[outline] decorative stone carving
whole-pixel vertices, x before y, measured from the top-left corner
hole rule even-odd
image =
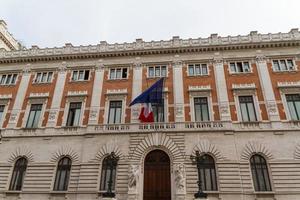
[[[296,146],[294,154],[294,158],[300,160],[300,143]]]
[[[292,87],[292,88],[296,87],[300,87],[300,81],[296,81],[298,82],[278,82],[277,85],[279,88],[287,88]]]
[[[218,160],[225,160],[226,158],[226,157],[222,155],[220,150],[213,144],[208,140],[206,139],[201,139],[195,146],[193,149],[192,154],[195,154],[197,150],[201,154],[208,154],[212,155]]]
[[[256,153],[263,154],[266,158],[271,159],[272,159],[273,156],[270,150],[266,147],[260,141],[254,140],[252,141],[250,141],[246,144],[241,156],[241,159],[247,161],[249,161],[250,157],[254,154]]]
[[[9,121],[11,122],[9,123],[15,123],[17,119],[18,115],[19,114],[14,112],[12,113],[11,113]]]
[[[123,89],[107,89],[107,90],[106,94],[109,95],[120,95],[121,94],[122,95],[127,94],[127,88]]]
[[[49,92],[45,93],[30,93],[29,98],[45,98],[49,97]]]
[[[55,121],[58,111],[54,110],[51,110],[49,113],[49,115],[48,120],[51,121]]]
[[[90,120],[96,120],[97,119],[98,111],[96,108],[92,108],[94,109],[90,110],[89,117]]]
[[[263,55],[257,55],[256,57],[256,61],[259,63],[263,63],[266,62],[266,57]]]
[[[176,105],[175,110],[176,117],[180,117],[183,116],[183,105]]]
[[[12,98],[12,94],[0,94],[0,100],[7,100]]]
[[[209,85],[203,85],[199,86],[190,86],[188,87],[188,91],[192,92],[201,91],[210,91],[211,90],[211,86]]]
[[[256,89],[256,87],[255,83],[252,83],[248,84],[232,84],[232,89]]]
[[[33,154],[30,149],[26,146],[20,146],[22,147],[17,147],[15,151],[11,154],[8,160],[9,163],[13,163],[20,157],[25,157],[28,161],[29,162],[33,162],[34,158]]]
[[[30,66],[32,65],[28,64],[23,68],[23,74],[29,74],[31,69],[30,70]]]
[[[86,91],[68,91],[67,95],[68,97],[81,96],[87,96],[88,92]]]
[[[177,194],[180,193],[185,193],[185,189],[186,179],[185,167],[183,163],[180,163],[174,166],[175,170],[174,169],[175,175],[175,180],[177,192]]]
[[[136,119],[139,117],[140,109],[138,107],[134,106],[130,109],[132,109],[132,116],[135,120]]]
[[[267,110],[269,114],[277,114],[277,107],[276,102],[272,101],[267,101],[266,104]]]
[[[220,114],[229,114],[229,106],[228,102],[220,102],[219,105]]]
[[[51,162],[55,162],[54,163],[58,161],[61,157],[67,156],[71,158],[73,162],[77,162],[79,161],[79,157],[78,153],[71,148],[72,147],[66,146],[62,146],[62,147],[58,149],[54,152],[52,154],[51,158]]]
[[[139,166],[137,165],[130,165],[129,169],[128,182],[128,186],[129,190],[135,190],[137,189],[137,185],[139,178]]]
[[[114,152],[116,156],[120,157],[121,160],[122,156],[123,156],[121,151],[118,146],[117,146],[115,141],[112,140],[106,143],[106,144],[102,146],[96,154],[94,159],[92,160],[99,162],[100,160],[101,162],[104,157],[105,156],[111,153],[112,152]]]

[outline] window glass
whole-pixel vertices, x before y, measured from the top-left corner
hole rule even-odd
[[[235,63],[230,63],[230,66],[231,72],[236,72]]]
[[[250,158],[250,162],[252,175],[255,191],[271,191],[271,187],[268,170],[266,161],[261,155],[255,154]]]
[[[2,75],[1,78],[1,85],[4,84],[5,84],[6,75]]]
[[[250,67],[249,62],[244,62],[244,72],[250,72]]]
[[[281,71],[282,70],[287,70],[287,68],[286,61],[284,60],[280,60]]]
[[[292,60],[287,60],[288,69],[291,70],[295,69],[294,68],[294,65]]]
[[[110,72],[110,79],[115,79],[116,75],[115,69],[111,69]]]
[[[78,80],[84,80],[84,71],[82,70],[79,71]]]
[[[66,126],[79,126],[80,124],[80,120],[81,110],[82,102],[71,102],[69,106],[69,112],[68,114]]]
[[[280,68],[278,60],[274,60],[273,63],[275,72],[276,71],[280,71]]]
[[[243,66],[241,62],[237,62],[236,65],[237,72],[243,72]]]
[[[78,78],[78,71],[73,71],[72,81],[73,80],[77,80]]]
[[[127,68],[123,68],[122,73],[122,78],[127,78]]]
[[[200,75],[201,73],[200,64],[196,64],[195,67],[195,73],[196,75]]]
[[[51,82],[52,80],[53,72],[50,72],[48,73],[47,82]]]
[[[254,105],[253,98],[252,96],[239,96],[240,110],[241,111],[242,121],[246,122],[251,121],[257,121],[256,113]]]
[[[116,79],[120,79],[121,77],[122,72],[121,69],[117,69],[116,72]]]
[[[209,121],[209,113],[207,97],[195,97],[194,100],[194,107],[195,117],[195,121]]]
[[[189,65],[188,70],[189,68],[189,75],[194,75],[194,66],[193,65]]]
[[[202,75],[207,75],[208,73],[207,65],[205,64],[203,64],[202,67]]]
[[[202,190],[205,191],[216,191],[217,189],[217,185],[216,172],[214,159],[209,155],[205,154],[200,158],[199,163],[199,167],[202,185]]]
[[[154,117],[154,122],[162,122],[166,121],[164,119],[164,104],[152,103],[151,108],[152,106],[152,110]]]
[[[3,115],[5,106],[4,105],[0,105],[0,122],[1,122]],[[0,125],[1,125],[1,124],[0,123]]]
[[[4,84],[8,84],[6,85],[10,84],[11,79],[12,75],[10,74],[9,74],[6,79],[6,83]]]
[[[166,77],[166,66],[161,66],[161,77]]]
[[[68,189],[69,180],[70,176],[71,166],[71,159],[67,157],[63,157],[58,163],[57,168],[55,180],[54,186],[53,190],[58,191],[67,191]]]
[[[15,163],[13,171],[9,188],[9,190],[13,190],[20,191],[22,188],[23,183],[26,172],[27,167],[27,163],[28,163],[26,158],[22,157],[15,162]]]
[[[300,120],[300,94],[287,94],[286,97],[289,111],[291,119],[294,120]]]
[[[155,68],[155,75],[156,77],[160,77],[160,68],[161,67],[157,66]]]
[[[85,70],[84,73],[84,80],[88,80],[89,78],[89,70]]]
[[[149,77],[154,77],[154,68],[152,67],[150,67],[148,68],[149,72]]]
[[[39,123],[42,107],[42,104],[32,104],[30,110],[28,117],[27,124],[26,123],[26,128],[37,128]]]
[[[115,185],[116,173],[116,169],[117,165],[116,164],[111,166],[109,163],[111,162],[109,157],[107,157],[103,160],[102,165],[101,177],[100,190],[103,191],[107,191],[109,182],[111,177],[112,183],[112,190],[115,190]]]
[[[122,106],[122,101],[110,101],[109,107],[108,122],[110,124],[122,123],[121,122]]]

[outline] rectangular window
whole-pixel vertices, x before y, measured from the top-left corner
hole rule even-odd
[[[251,72],[250,63],[248,62],[230,62],[230,65],[229,63],[231,73],[246,73]]]
[[[35,80],[34,78],[34,83],[50,83],[52,80],[53,72],[40,72],[36,73]]]
[[[121,123],[122,107],[122,101],[110,101],[109,107],[108,120],[108,124],[117,124]]]
[[[194,107],[195,117],[195,121],[208,121],[210,120],[209,113],[208,102],[207,97],[198,97],[194,98]]]
[[[113,68],[109,70],[111,71],[110,72],[109,79],[113,80],[118,79],[127,79],[128,72],[128,68]]]
[[[287,94],[286,97],[287,102],[290,115],[292,121],[293,120],[300,120],[300,94]]]
[[[72,74],[72,81],[85,81],[89,80],[89,78],[90,70],[74,70]]]
[[[256,115],[255,108],[252,96],[239,96],[239,101],[242,118],[242,121],[246,122],[257,121],[257,117]]]
[[[0,75],[1,76],[0,81],[0,85],[14,85],[16,82],[17,78],[17,74],[2,74],[4,75]]]
[[[0,122],[1,122],[3,117],[5,105],[0,105]],[[0,125],[1,125],[1,124],[0,123]]]
[[[165,121],[164,112],[164,104],[152,103],[152,105],[151,105],[154,118],[154,122],[163,122]]]
[[[273,60],[273,71],[291,71],[295,70],[295,66],[293,60],[291,59],[284,59],[280,60]]]
[[[148,67],[148,76],[149,78],[162,77],[166,77],[167,75],[167,66],[163,66],[165,65],[161,66]]]
[[[81,112],[82,102],[71,102],[69,106],[69,110],[67,120],[66,126],[79,126],[80,124],[80,118]]]
[[[208,68],[207,64],[189,64],[188,66],[188,70],[189,76],[195,76],[204,75],[208,75]]]
[[[30,113],[29,111],[28,119],[26,124],[26,128],[37,128],[39,122],[42,109],[42,104],[32,104],[30,108]]]

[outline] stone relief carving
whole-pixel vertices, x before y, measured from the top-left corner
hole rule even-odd
[[[182,105],[178,105],[175,107],[175,111],[177,118],[179,116],[183,116],[183,106]]]
[[[268,113],[272,114],[276,114],[277,112],[277,107],[276,102],[270,101],[266,103],[266,108],[267,106]]]
[[[185,184],[186,180],[185,167],[183,163],[181,163],[176,165],[175,166],[175,171],[174,169],[175,175],[175,180],[177,191],[177,192],[181,193],[179,192],[185,192]]]
[[[241,159],[244,160],[249,161],[250,158],[253,154],[258,153],[262,154],[268,159],[272,159],[273,157],[272,153],[271,152],[268,147],[261,143],[260,141],[256,140],[250,140],[252,141],[248,141],[248,142],[245,146],[241,156]]]
[[[139,108],[135,106],[133,106],[132,109],[132,116],[135,120],[136,119],[139,117]]]
[[[48,120],[50,121],[54,121],[56,118],[57,112],[59,111],[53,110],[49,112],[49,115]]]
[[[26,160],[27,158],[29,162],[33,162],[34,158],[34,156],[32,152],[29,148],[30,147],[24,146],[19,146],[21,147],[17,147],[14,152],[12,152],[8,160],[8,162],[12,163],[16,161],[19,157],[26,157]]]
[[[136,189],[139,178],[139,166],[137,165],[130,165],[128,179],[128,187],[131,191],[132,190]]]
[[[219,106],[220,114],[224,115],[225,114],[229,114],[229,104],[226,102],[221,102]]]
[[[97,118],[97,116],[98,112],[96,108],[95,108],[91,110],[89,114],[89,119],[92,120],[96,120]]]

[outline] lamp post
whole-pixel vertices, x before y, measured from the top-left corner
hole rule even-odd
[[[197,165],[198,177],[198,182],[197,180],[198,188],[198,192],[194,194],[194,196],[197,200],[198,198],[201,199],[205,199],[207,198],[207,194],[202,191],[202,187],[201,174],[200,170],[201,164],[201,159],[202,161],[199,151],[196,151],[196,156],[191,155],[190,158],[192,161],[192,163]]]
[[[108,187],[106,192],[101,195],[104,197],[113,198],[115,197],[115,193],[112,192],[113,180],[113,172],[116,168],[119,158],[119,156],[116,156],[114,152],[111,152],[111,154],[109,154],[107,158],[108,162],[108,167],[110,171],[110,174],[108,182]]]

